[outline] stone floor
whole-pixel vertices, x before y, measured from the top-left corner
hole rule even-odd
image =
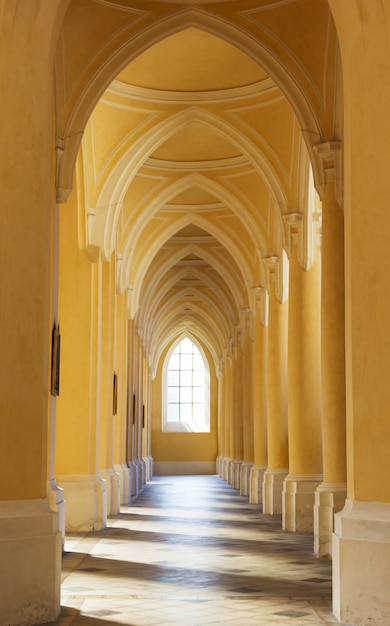
[[[282,533],[280,516],[263,516],[259,506],[249,505],[247,500],[217,476],[176,476],[172,477],[154,477],[131,506],[123,507],[119,516],[110,520],[109,525],[104,531],[87,534],[71,534],[67,536],[63,563],[62,606],[61,616],[51,626],[113,626],[117,624],[132,626],[209,626],[223,623],[232,626],[278,625],[283,626],[312,626],[337,624],[331,613],[331,561],[315,559],[312,554],[312,535],[306,534]]]

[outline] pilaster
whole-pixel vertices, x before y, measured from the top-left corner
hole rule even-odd
[[[282,514],[282,499],[283,481],[288,472],[288,416],[287,393],[287,354],[288,302],[280,300],[277,294],[277,277],[279,261],[277,257],[273,257],[273,263],[267,262],[270,276],[269,299],[268,347],[267,368],[267,436],[268,468],[264,475],[263,496],[263,510],[265,514]]]
[[[313,532],[313,510],[315,489],[322,480],[321,400],[320,367],[320,266],[319,254],[310,268],[306,270],[300,265],[297,256],[297,248],[293,244],[290,259],[290,287],[288,307],[288,402],[289,474],[284,481],[283,496],[283,530]]]
[[[314,513],[314,551],[317,556],[331,556],[332,550],[333,514],[343,508],[346,494],[346,404],[345,355],[345,321],[344,254],[344,215],[335,197],[335,183],[329,181],[325,187],[322,208],[322,251],[321,294],[321,401],[322,423],[322,448],[324,481],[316,494]]]
[[[266,300],[268,310],[268,294],[265,296],[265,289],[258,287],[254,289],[256,297],[255,300],[256,306],[254,322],[254,343],[253,366],[254,381],[253,385],[254,441],[254,464],[251,470],[249,480],[249,502],[253,504],[262,504],[262,477],[267,464],[267,360],[268,338],[268,329],[265,322],[268,322],[268,314],[266,318],[262,314],[264,301]]]
[[[254,357],[254,319],[252,313],[249,308],[245,308],[242,312],[241,316],[242,320],[242,347],[241,370],[242,397],[243,433],[243,459],[244,461],[240,483],[242,495],[248,495],[249,491],[249,476],[250,468],[254,460],[254,414],[253,410],[254,406],[253,402],[254,396],[254,369],[253,365]]]

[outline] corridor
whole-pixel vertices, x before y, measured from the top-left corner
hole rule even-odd
[[[337,624],[331,613],[331,562],[312,557],[312,535],[281,532],[281,516],[262,516],[259,506],[248,505],[248,500],[217,476],[170,476],[153,478],[131,506],[122,508],[120,516],[110,519],[108,527],[100,532],[67,535],[63,562],[61,614],[52,626],[112,626],[119,623],[134,626],[210,626],[223,623],[233,626],[287,625],[312,626]]]

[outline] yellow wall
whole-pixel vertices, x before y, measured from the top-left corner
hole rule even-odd
[[[66,206],[60,208],[60,231],[59,312],[61,336],[61,363],[60,394],[57,400],[57,417],[56,470],[58,474],[73,473],[88,473],[95,469],[90,464],[90,457],[87,451],[95,445],[91,441],[93,431],[90,427],[90,406],[91,320],[93,301],[91,290],[93,265],[79,248],[77,241],[77,214],[76,193],[73,193]]]
[[[162,374],[164,361],[170,346],[170,344],[162,354],[158,366],[156,377],[151,384],[151,426],[152,430],[151,443],[151,453],[154,461],[168,461],[175,462],[179,461],[214,462],[217,455],[217,425],[218,403],[218,381],[211,356],[205,345],[200,342],[207,358],[210,371],[210,433],[172,433],[162,432]]]

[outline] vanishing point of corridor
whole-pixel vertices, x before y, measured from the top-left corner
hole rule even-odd
[[[316,559],[312,554],[312,536],[304,533],[283,533],[280,516],[262,516],[260,507],[248,504],[248,500],[217,476],[171,476],[153,478],[131,506],[122,508],[120,515],[111,519],[107,528],[101,532],[67,535],[63,563],[62,610],[55,626],[112,626],[119,623],[134,626],[209,626],[222,623],[237,626],[283,625],[312,626],[336,624],[331,611],[331,561]]]

